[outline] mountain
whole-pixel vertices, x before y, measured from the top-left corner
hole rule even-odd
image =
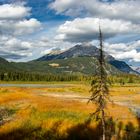
[[[18,70],[16,66],[12,65],[11,63],[4,59],[5,58],[0,57],[0,72],[6,72],[17,71]]]
[[[109,63],[121,71],[126,73],[133,74],[140,74],[138,72],[134,70],[127,64],[123,61],[116,60],[113,60],[109,61]]]
[[[19,68],[23,67],[22,68],[22,70],[30,72],[48,73],[57,74],[63,73],[63,74],[67,73],[65,74],[95,74],[97,71],[98,66],[98,62],[96,58],[92,57],[82,56],[84,57],[73,57],[65,59],[59,59],[44,61],[33,61],[26,63],[12,63]],[[119,70],[109,64],[107,64],[106,68],[108,73],[111,74],[115,74],[122,73]]]
[[[57,50],[51,52],[51,53],[44,56],[36,60],[35,60],[28,62],[19,62],[17,63],[13,62],[9,62],[2,58],[0,58],[0,72],[9,72],[13,71],[35,73],[46,74],[66,74],[64,73],[73,74],[88,74],[88,75],[92,74],[96,74],[98,70],[98,65],[99,49],[94,46],[85,44],[83,45],[78,45],[74,46],[74,47],[62,52]],[[129,67],[125,62],[116,60],[110,55],[109,55],[105,52],[104,51],[106,62],[106,70],[108,74],[120,74],[123,72],[127,73],[131,73],[136,74],[136,72]]]
[[[48,54],[34,61],[47,61],[60,59],[64,59],[80,57],[93,57],[97,59],[99,56],[99,49],[96,47],[92,45],[83,44],[81,45],[77,45],[63,52],[56,54]],[[116,60],[115,58],[105,52],[104,51],[106,61],[111,65],[120,71],[127,73],[137,74],[137,72],[135,71],[127,64],[125,62]]]
[[[98,64],[98,62],[96,58],[92,57],[82,56],[84,57],[76,57],[64,59],[60,59],[45,61],[39,61],[23,62],[19,62],[17,63],[13,62],[9,62],[2,58],[0,58],[0,72],[26,72],[30,73],[47,74],[45,73],[50,74],[86,74],[90,75],[91,74],[95,74],[97,70]],[[120,71],[113,67],[109,64],[107,64],[106,69],[107,67],[107,72],[110,74],[116,74],[120,73]]]

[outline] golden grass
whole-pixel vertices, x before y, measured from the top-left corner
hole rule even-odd
[[[88,117],[90,113],[94,112],[96,108],[96,106],[91,103],[87,104],[78,100],[73,100],[67,99],[48,96],[44,96],[40,93],[44,93],[46,94],[51,93],[64,94],[71,93],[75,93],[76,95],[89,96],[89,92],[90,86],[88,85],[76,85],[72,85],[72,83],[69,87],[63,88],[62,87],[58,88],[44,88],[46,87],[38,88],[34,88],[36,87],[30,88],[8,87],[4,87],[0,88],[0,102],[1,106],[11,107],[15,107],[15,105],[18,109],[14,115],[12,121],[6,123],[0,127],[0,134],[3,133],[8,133],[19,128],[22,128],[29,125],[29,127],[33,126],[34,127],[41,126],[44,130],[45,131],[49,130],[55,126],[55,125],[59,125],[59,129],[58,131],[60,135],[67,135],[66,130],[72,127],[76,124],[84,122]],[[112,117],[115,122],[119,122],[122,121],[125,125],[129,122],[131,122],[136,126],[138,125],[137,120],[132,112],[126,107],[109,103],[111,104],[108,104],[106,109],[107,113],[108,116],[112,116]],[[117,99],[122,96],[133,95],[134,95],[140,91],[140,87],[112,87],[110,91],[111,95],[113,99]],[[137,102],[139,101],[140,97],[138,95],[139,99],[135,98]],[[92,123],[90,127],[94,127]]]

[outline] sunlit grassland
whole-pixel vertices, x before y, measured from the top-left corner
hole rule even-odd
[[[20,87],[0,87],[0,108],[11,111],[4,119],[7,120],[4,124],[0,126],[0,137],[2,133],[2,138],[11,139],[19,138],[22,139],[46,139],[50,140],[61,139],[65,139],[71,134],[75,135],[78,133],[86,135],[88,132],[89,137],[94,135],[92,134],[97,125],[98,125],[99,121],[92,120],[92,122],[85,127],[84,125],[86,120],[89,118],[89,114],[95,111],[96,107],[95,105],[91,103],[87,104],[87,99],[83,100],[79,98],[74,100],[74,97],[90,97],[89,89],[90,91],[90,85],[86,83],[63,83],[58,83],[53,83],[53,87],[30,87],[26,88]],[[138,126],[137,120],[135,116],[130,110],[130,109],[125,106],[118,105],[110,102],[107,106],[106,110],[107,112],[107,116],[111,116],[116,124],[115,128],[119,122],[123,122],[123,128],[130,121],[135,127],[139,127]],[[140,100],[140,87],[132,85],[133,87],[127,85],[122,87],[117,85],[110,87],[110,94],[112,99],[115,100],[120,99],[118,100],[122,101],[126,99],[122,97],[126,97],[132,95],[138,95],[133,97],[133,102],[139,102]],[[100,133],[100,129],[98,129],[95,134]],[[71,95],[76,95],[72,98],[69,98]],[[55,95],[61,95],[63,96],[53,96],[50,95]],[[92,133],[90,135],[89,131],[93,132]],[[63,95],[70,95],[66,97]],[[59,84],[60,86],[54,86]]]

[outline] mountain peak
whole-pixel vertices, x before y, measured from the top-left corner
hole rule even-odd
[[[54,55],[59,54],[63,52],[60,48],[55,48],[51,50],[49,54],[52,55]]]
[[[81,57],[85,56],[98,58],[99,56],[99,49],[95,46],[90,43],[84,42],[85,43],[74,45],[76,46],[72,47],[69,49],[65,51],[60,51],[60,49],[56,51],[57,50],[53,50],[51,53],[47,54],[44,56],[36,60],[39,61],[45,61],[59,59],[63,59],[77,57]],[[114,60],[114,58],[110,55],[105,52],[104,51],[105,57],[105,58],[107,61]]]
[[[94,46],[90,43],[88,42],[84,42],[80,45],[82,46],[89,47]]]

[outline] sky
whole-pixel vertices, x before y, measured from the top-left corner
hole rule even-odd
[[[29,61],[40,57],[55,50],[65,50],[77,44],[86,43],[90,43],[98,47],[98,37],[99,23],[103,32],[104,42],[104,50],[117,59],[122,60],[126,62],[132,66],[140,66],[140,0],[0,0],[0,56],[10,61],[23,62]]]

